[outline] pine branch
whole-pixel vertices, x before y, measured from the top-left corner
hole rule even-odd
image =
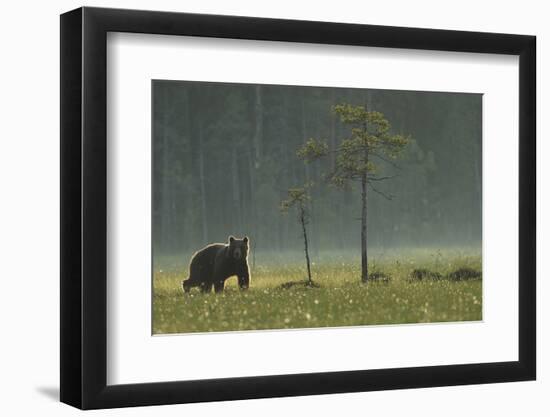
[[[392,195],[385,194],[385,193],[381,191],[376,188],[371,184],[369,184],[372,190],[374,191],[388,200],[393,200],[394,196]]]
[[[376,177],[368,177],[368,182],[373,181],[382,181],[395,178],[399,176],[397,175],[392,175],[394,176]]]
[[[394,162],[376,153],[372,152],[369,153],[369,154],[374,156],[393,166],[395,168],[399,170],[401,170],[401,168]]]

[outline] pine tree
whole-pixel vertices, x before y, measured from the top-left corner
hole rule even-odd
[[[280,208],[283,213],[287,212],[294,206],[298,212],[298,219],[301,226],[304,243],[304,248],[306,260],[308,280],[308,285],[313,286],[313,282],[311,274],[311,270],[309,252],[307,230],[306,226],[309,221],[309,217],[308,204],[311,199],[309,192],[311,184],[307,184],[303,187],[288,189],[288,197],[281,202]]]
[[[317,139],[309,139],[302,148],[298,150],[297,155],[308,163],[335,153],[334,169],[326,176],[329,182],[338,187],[344,188],[349,186],[351,182],[358,182],[361,187],[361,278],[364,283],[368,282],[367,248],[367,192],[368,188],[388,199],[393,198],[377,188],[376,184],[394,177],[380,175],[380,162],[385,162],[395,166],[394,160],[398,158],[409,141],[406,136],[390,134],[391,125],[382,113],[375,111],[370,111],[363,106],[355,106],[348,104],[340,104],[333,107],[333,111],[343,124],[349,127],[349,137],[345,139],[335,148],[331,149],[325,141]]]

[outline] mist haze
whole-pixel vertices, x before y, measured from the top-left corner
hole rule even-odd
[[[330,109],[336,104],[368,105],[369,109],[382,112],[392,126],[392,132],[410,136],[410,142],[401,158],[391,163],[380,162],[381,174],[394,177],[378,186],[391,200],[369,191],[368,208],[368,246],[386,251],[407,248],[481,247],[482,181],[482,94],[475,94],[219,83],[154,80],[153,85],[153,245],[155,256],[190,253],[212,242],[225,242],[229,235],[250,236],[255,254],[300,251],[303,245],[295,216],[280,213],[280,204],[290,188],[313,182],[309,230],[311,251],[315,255],[336,251],[349,251],[358,255],[360,243],[360,202],[356,189],[341,190],[327,185],[323,178],[335,162],[331,157],[308,165],[296,157],[296,151],[310,138],[323,139],[333,146],[349,136],[349,127],[342,124]]]

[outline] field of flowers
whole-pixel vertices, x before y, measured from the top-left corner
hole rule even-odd
[[[156,265],[153,278],[153,334],[232,331],[296,328],[305,328],[459,321],[477,321],[482,319],[482,298],[481,255],[466,251],[425,251],[404,252],[394,256],[381,256],[369,263],[369,270],[374,279],[367,284],[360,283],[360,265],[358,260],[345,255],[327,254],[317,257],[323,261],[313,263],[312,271],[315,287],[304,285],[305,267],[301,260],[275,256],[252,267],[252,278],[250,290],[242,292],[237,288],[235,277],[226,281],[226,290],[221,294],[202,294],[196,289],[185,295],[181,288],[181,281],[187,277],[187,268],[182,263],[172,267],[168,261],[163,268]]]

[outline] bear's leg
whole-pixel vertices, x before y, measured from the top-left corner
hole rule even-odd
[[[214,291],[217,293],[223,292],[224,288],[224,282],[222,279],[221,281],[217,281],[214,285]]]
[[[193,286],[190,279],[188,279],[183,281],[182,282],[182,287],[184,292],[186,293],[190,292],[191,287]]]
[[[238,283],[240,290],[247,290],[249,287],[250,282],[250,278],[248,273],[244,273],[244,274],[238,276]]]
[[[211,292],[212,288],[212,283],[202,282],[200,285],[200,289],[202,293],[207,293]]]

